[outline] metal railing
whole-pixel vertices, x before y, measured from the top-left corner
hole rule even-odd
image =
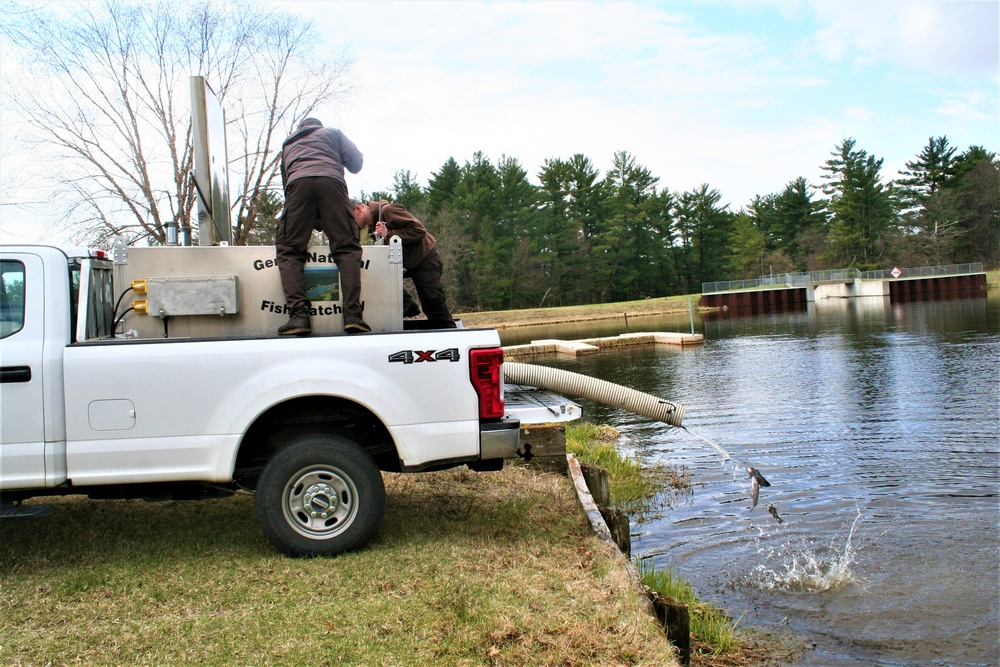
[[[914,278],[976,274],[983,272],[983,264],[979,262],[965,264],[868,271],[862,272],[853,268],[794,273],[773,274],[753,279],[730,281],[707,282],[702,284],[702,294],[707,294],[743,290],[774,287],[806,287],[811,285],[825,283],[852,282],[856,280],[890,280]]]
[[[900,269],[867,271],[860,274],[862,280],[875,280],[898,279],[976,274],[985,272],[981,262],[973,263],[939,266],[921,267]],[[893,272],[898,270],[898,276]]]

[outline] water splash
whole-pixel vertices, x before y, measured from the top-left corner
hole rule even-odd
[[[822,592],[832,590],[857,580],[850,566],[857,555],[853,545],[853,537],[859,521],[862,517],[861,509],[857,509],[857,516],[852,523],[843,550],[831,549],[829,555],[806,549],[789,552],[772,552],[767,558],[781,560],[777,568],[760,563],[748,578],[748,583],[755,588],[767,591],[812,592]]]
[[[730,453],[722,447],[708,438],[690,430],[685,426],[680,426],[680,428],[700,439],[704,441],[719,452],[723,457],[723,462],[730,460]]]

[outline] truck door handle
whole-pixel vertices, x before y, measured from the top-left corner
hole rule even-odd
[[[12,366],[0,368],[0,383],[29,382],[31,379],[31,368],[27,366]]]

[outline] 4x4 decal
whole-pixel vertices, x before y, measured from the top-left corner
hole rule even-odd
[[[440,351],[432,350],[427,351],[407,350],[400,351],[389,355],[388,362],[400,362],[406,364],[422,362],[432,362],[445,360],[447,361],[456,362],[460,360],[460,354],[458,348],[451,348]]]

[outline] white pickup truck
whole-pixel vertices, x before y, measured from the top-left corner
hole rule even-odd
[[[495,329],[386,330],[351,336],[333,332],[303,338],[268,335],[194,335],[183,331],[183,320],[200,321],[213,315],[169,318],[176,297],[188,286],[203,303],[214,281],[167,276],[157,313],[137,315],[147,302],[133,301],[134,330],[122,313],[124,290],[116,282],[116,261],[102,251],[25,245],[0,248],[0,516],[16,518],[45,512],[50,506],[22,502],[30,498],[81,493],[93,498],[201,498],[252,490],[262,531],[276,548],[290,555],[327,555],[361,547],[374,536],[383,514],[385,492],[380,471],[416,472],[466,465],[475,470],[496,470],[519,453],[519,420],[505,409],[501,343]],[[242,309],[281,322],[288,316],[252,295]],[[151,321],[157,336],[137,331]],[[268,263],[255,261],[255,269],[266,270]]]

